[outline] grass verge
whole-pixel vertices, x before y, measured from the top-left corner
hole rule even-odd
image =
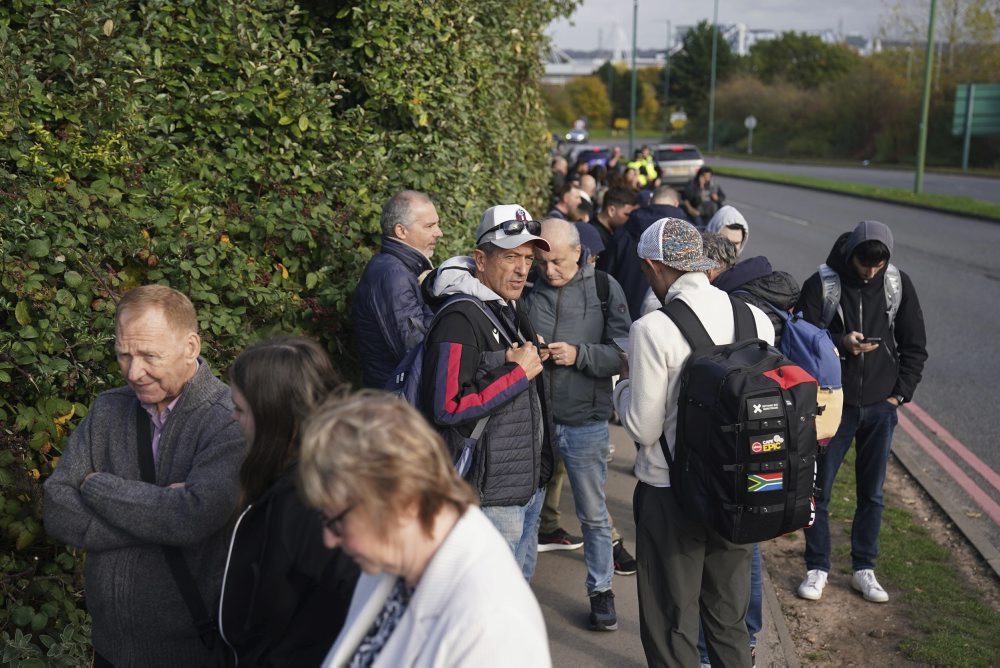
[[[829,180],[825,179],[734,167],[712,167],[717,174],[829,191],[932,209],[944,212],[977,217],[1000,221],[1000,205],[970,198],[926,193],[917,194],[901,188],[888,188]]]
[[[1000,660],[1000,614],[985,604],[982,598],[959,574],[948,552],[909,512],[893,505],[891,498],[887,498],[879,540],[878,574],[884,585],[888,583],[904,597],[904,612],[920,634],[904,641],[900,648],[911,660],[932,665],[953,666],[996,666]],[[830,505],[831,524],[849,535],[855,504],[854,448],[849,451],[836,479]],[[849,563],[850,545],[848,541],[838,546],[838,562]]]

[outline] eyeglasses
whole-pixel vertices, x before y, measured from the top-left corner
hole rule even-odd
[[[505,236],[512,236],[520,233],[526,229],[529,234],[536,235],[540,234],[540,222],[532,220],[509,220],[498,224],[490,228],[478,237],[476,244],[478,246],[484,237],[497,230],[502,230]]]
[[[332,535],[339,539],[343,537],[343,522],[346,516],[354,509],[355,505],[350,505],[339,514],[331,518],[326,517],[322,511],[318,511],[320,516],[321,522],[326,530],[330,531]]]

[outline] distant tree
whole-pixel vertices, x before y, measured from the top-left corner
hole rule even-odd
[[[653,129],[657,128],[660,118],[660,103],[654,87],[651,83],[642,82],[638,84],[638,88],[637,93],[642,93],[637,96],[643,101],[638,105],[637,112],[637,125],[645,129]]]
[[[940,0],[937,5],[935,40],[941,50],[937,76],[947,79],[962,79],[971,81],[992,82],[1000,79],[1000,41],[997,36],[1000,29],[1000,0]],[[881,29],[882,36],[892,39],[909,41],[921,51],[927,37],[930,0],[893,0],[888,2]],[[922,71],[922,65],[916,70]]]
[[[814,88],[825,82],[837,80],[860,62],[860,57],[844,45],[825,43],[817,36],[794,32],[785,32],[778,39],[759,42],[750,49],[750,70],[766,83],[784,81],[803,88]]]
[[[615,64],[610,61],[605,61],[593,74],[605,85],[611,106],[611,118],[628,118],[630,102],[630,70],[621,63]]]
[[[677,100],[677,104],[684,107],[689,116],[698,115],[707,110],[710,82],[713,26],[707,21],[702,21],[683,35],[683,49],[671,59],[671,98]],[[727,42],[720,36],[717,46],[716,71],[717,82],[723,82],[736,69],[736,59]]]
[[[607,128],[610,118],[611,106],[604,83],[595,75],[573,78],[566,84],[563,90],[564,101],[569,111],[576,117],[584,117],[588,119],[591,128]]]

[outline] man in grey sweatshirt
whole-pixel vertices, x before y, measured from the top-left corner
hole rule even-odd
[[[85,570],[87,607],[91,615],[95,666],[197,666],[206,663],[209,653],[199,634],[166,560],[164,546],[178,546],[190,569],[196,590],[209,610],[217,599],[224,556],[226,527],[239,499],[238,472],[246,446],[233,418],[229,387],[215,378],[201,357],[195,309],[186,296],[166,286],[150,285],[128,290],[119,303],[116,319],[115,352],[127,386],[100,393],[69,441],[55,470],[45,484],[44,526],[51,537],[88,551]],[[149,420],[156,484],[142,482],[138,461],[137,434],[139,417]]]

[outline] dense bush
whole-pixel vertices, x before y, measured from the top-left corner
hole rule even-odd
[[[206,356],[220,372],[247,342],[275,331],[305,330],[321,338],[344,368],[353,367],[348,304],[362,267],[378,247],[378,212],[383,199],[404,186],[425,190],[436,200],[446,237],[441,254],[467,247],[479,213],[492,203],[515,200],[538,209],[546,187],[545,129],[538,84],[547,23],[571,10],[576,0],[523,0],[335,2],[151,0],[100,0],[66,4],[51,0],[13,0],[0,6],[0,415],[0,592],[1,664],[74,665],[85,662],[87,619],[81,609],[80,552],[47,542],[40,524],[41,486],[95,394],[120,382],[111,349],[114,304],[124,290],[146,282],[165,282],[187,293],[198,307]]]

